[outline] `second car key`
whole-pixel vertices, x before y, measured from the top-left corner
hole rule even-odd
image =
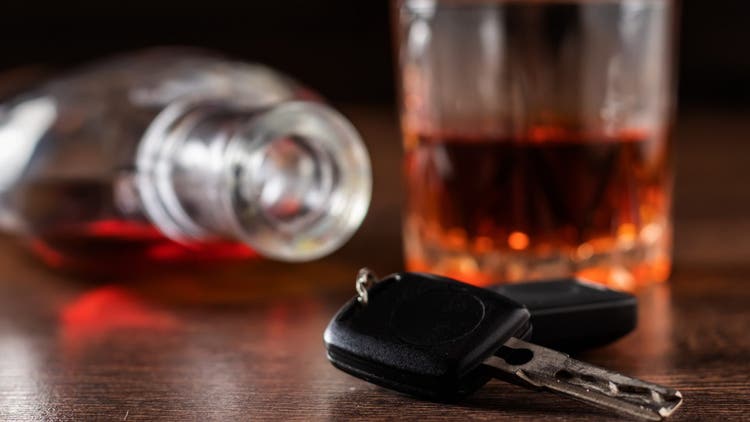
[[[351,374],[377,384],[403,392],[440,400],[454,399],[469,394],[493,377],[499,378],[532,388],[545,389],[624,414],[654,420],[669,416],[682,402],[681,394],[673,389],[638,380],[571,359],[567,355],[520,340],[529,333],[528,313],[523,306],[499,294],[445,278],[423,274],[403,273],[389,276],[367,289],[368,273],[363,271],[358,279],[358,297],[346,304],[331,321],[324,335],[329,358],[333,365]]]
[[[533,330],[530,342],[564,352],[577,352],[608,344],[624,336],[633,330],[637,324],[637,298],[627,293],[613,290],[601,285],[574,278],[566,278],[522,283],[493,285],[485,287],[524,305],[531,314],[530,320]]]

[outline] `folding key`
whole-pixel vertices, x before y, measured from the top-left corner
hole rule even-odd
[[[669,416],[681,403],[682,397],[678,391],[631,378],[571,359],[567,355],[523,341],[530,335],[529,313],[523,306],[497,293],[434,275],[411,273],[394,274],[365,289],[367,273],[361,273],[358,284],[359,297],[352,299],[335,316],[326,329],[324,337],[329,359],[334,366],[357,377],[394,390],[435,400],[453,400],[473,392],[494,377],[535,389],[545,389],[624,414],[654,420]]]
[[[627,293],[613,290],[599,284],[593,284],[577,278],[566,278],[520,283],[491,285],[483,288],[494,291],[526,306],[530,313],[533,332],[530,341],[538,345],[566,352],[578,352],[607,344],[619,339],[636,328],[638,303],[636,297]]]

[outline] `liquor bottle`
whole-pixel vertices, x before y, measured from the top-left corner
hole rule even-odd
[[[346,119],[296,82],[263,66],[231,61],[202,51],[186,49],[155,49],[116,57],[90,65],[47,82],[0,105],[0,227],[21,236],[46,263],[54,267],[88,271],[141,267],[161,262],[207,260],[261,256],[284,261],[304,261],[319,258],[337,249],[353,234],[365,216],[371,196],[371,173],[368,154],[358,133]]]

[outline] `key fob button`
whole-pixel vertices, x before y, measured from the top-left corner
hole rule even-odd
[[[398,338],[407,343],[420,346],[434,346],[457,340],[473,332],[481,323],[484,318],[485,310],[483,302],[473,294],[457,289],[441,289],[426,292],[416,297],[411,297],[399,303],[392,316],[390,322],[391,328]]]

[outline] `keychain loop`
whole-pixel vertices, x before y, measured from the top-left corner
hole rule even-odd
[[[356,279],[355,287],[358,295],[357,301],[366,306],[368,303],[368,290],[378,279],[376,275],[373,271],[368,268],[363,268],[358,271]]]

